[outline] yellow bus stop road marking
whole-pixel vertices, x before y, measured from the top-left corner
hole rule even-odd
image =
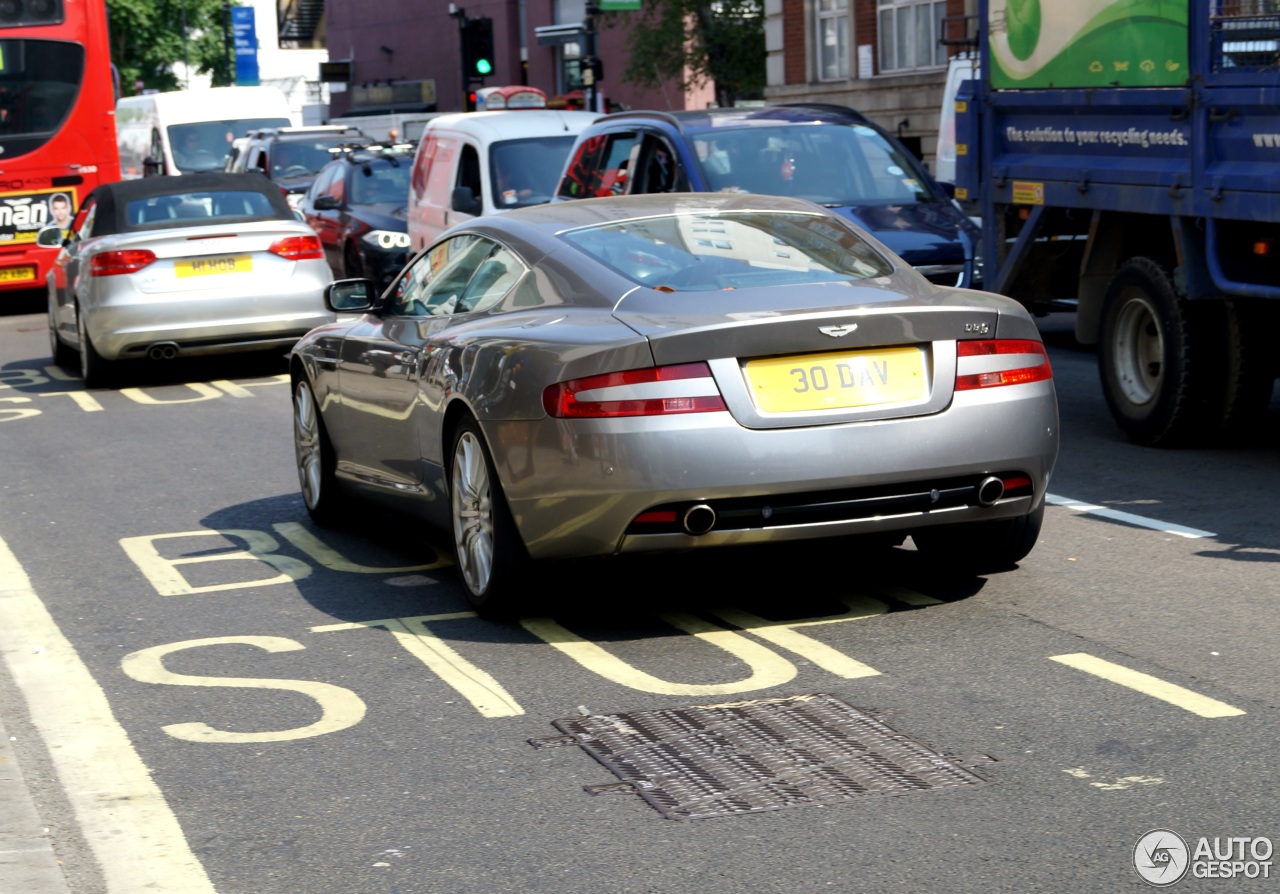
[[[214,889],[198,859],[194,856],[171,809],[112,712],[105,695],[32,588],[28,576],[4,541],[0,538],[0,654],[25,697],[32,721],[48,748],[61,785],[103,873],[106,889],[114,894],[213,894]]]
[[[1160,679],[1093,656],[1086,653],[1074,653],[1050,657],[1050,659],[1084,672],[1167,702],[1202,717],[1211,718],[1244,715],[1244,711],[1222,702]]]

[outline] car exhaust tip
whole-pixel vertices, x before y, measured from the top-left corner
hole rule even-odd
[[[1004,495],[1005,487],[1004,482],[999,478],[993,476],[985,478],[977,487],[977,498],[980,505],[986,507],[992,506]]]
[[[178,346],[174,343],[157,343],[152,345],[147,349],[146,356],[152,360],[171,360],[177,357],[178,353]]]
[[[697,504],[686,511],[682,519],[682,526],[688,534],[698,536],[710,532],[716,523],[716,513],[711,507],[705,504]]]

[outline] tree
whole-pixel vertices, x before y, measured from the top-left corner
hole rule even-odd
[[[227,84],[233,81],[233,68],[226,50],[224,26],[224,0],[107,0],[112,60],[119,70],[124,95],[135,94],[135,81],[141,81],[147,89],[169,91],[183,88],[172,66],[186,60],[193,71],[212,74],[215,84]],[[182,22],[186,18],[186,45],[184,49]]]
[[[737,99],[762,98],[766,77],[763,4],[760,0],[647,0],[641,11],[605,13],[604,26],[630,28],[630,57],[621,79],[638,86],[657,88],[674,81],[684,86],[688,83],[696,86],[712,82],[718,105],[731,107]]]

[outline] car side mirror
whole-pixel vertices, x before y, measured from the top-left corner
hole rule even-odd
[[[372,280],[360,278],[335,281],[326,287],[324,295],[325,304],[328,309],[337,313],[357,313],[371,310],[377,298],[376,287]]]
[[[312,206],[317,210],[340,210],[341,206],[341,202],[335,197],[331,195],[325,194],[316,197]]]
[[[150,155],[145,157],[142,164],[144,177],[155,176],[163,174],[163,160]]]
[[[481,203],[469,186],[458,186],[451,192],[451,210],[472,215],[479,215],[483,209]]]
[[[41,247],[52,248],[64,246],[65,242],[63,230],[59,227],[54,225],[42,228],[37,235],[36,244]]]

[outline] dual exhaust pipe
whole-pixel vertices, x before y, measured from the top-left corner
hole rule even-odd
[[[699,503],[687,509],[681,518],[681,526],[686,533],[693,536],[698,536],[708,533],[714,528],[717,518],[715,510],[705,503]],[[984,508],[994,506],[1005,494],[1005,485],[1003,480],[994,476],[988,476],[979,483],[976,490],[977,503]]]
[[[171,360],[177,357],[179,352],[179,348],[177,344],[172,342],[163,342],[153,344],[146,349],[146,358],[153,360]]]

